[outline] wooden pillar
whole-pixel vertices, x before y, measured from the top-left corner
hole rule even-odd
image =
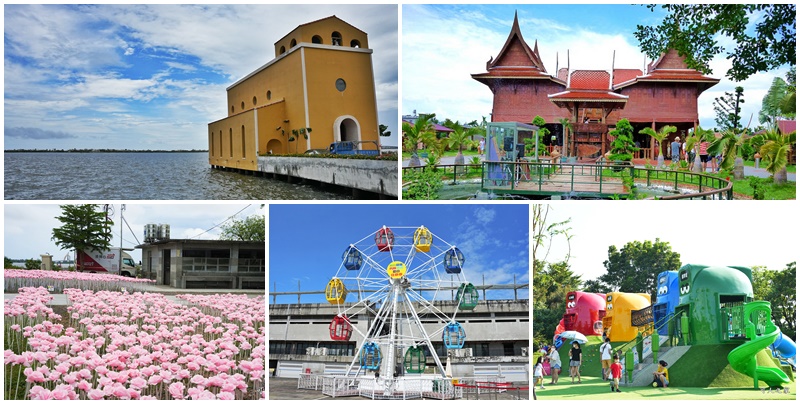
[[[651,143],[650,150],[651,148],[650,157],[651,158],[657,158],[657,154],[655,153],[655,149],[654,144],[655,146],[655,141],[654,139]],[[651,123],[651,129],[654,131],[656,131],[656,127],[654,119]],[[661,147],[661,145],[658,146]]]

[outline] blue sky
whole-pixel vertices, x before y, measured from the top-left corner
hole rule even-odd
[[[37,148],[207,149],[207,124],[227,116],[225,88],[273,58],[275,42],[300,24],[334,15],[368,33],[373,60],[380,123],[388,125],[394,136],[385,141],[396,145],[398,113],[398,9],[396,5],[122,5],[4,5],[4,149]]]
[[[132,248],[143,242],[143,234],[144,226],[150,223],[170,225],[170,234],[172,239],[218,239],[221,229],[217,226],[232,217],[238,220],[254,215],[266,215],[266,209],[259,204],[224,203],[210,204],[203,203],[191,204],[137,203],[126,205],[123,215],[130,228],[124,226],[122,230],[123,248]],[[4,256],[14,259],[40,258],[41,254],[50,253],[54,260],[61,260],[71,252],[61,249],[51,240],[52,230],[63,225],[55,218],[63,212],[58,204],[48,203],[17,203],[12,201],[5,203],[3,215],[4,219],[3,228],[4,232],[3,249]],[[120,246],[120,219],[121,204],[114,204],[112,218],[114,225],[112,229],[113,237],[111,243],[115,248]],[[129,252],[137,262],[141,259],[141,249]]]
[[[518,283],[527,282],[529,277],[529,204],[486,205],[466,204],[441,205],[406,204],[402,205],[304,204],[294,205],[270,204],[268,216],[268,279],[270,291],[298,291],[298,280],[303,291],[323,290],[340,266],[342,253],[351,244],[367,236],[371,239],[382,226],[425,226],[435,235],[445,241],[458,247],[465,255],[464,272],[471,283],[480,284],[484,276],[486,284],[511,284],[516,274]],[[303,303],[324,302],[324,295],[303,295]],[[278,298],[278,303],[297,303],[296,295]],[[488,298],[503,298],[502,292],[489,292]],[[528,298],[528,290],[521,290],[520,297]]]
[[[717,266],[762,266],[772,270],[783,270],[787,264],[797,260],[797,239],[791,236],[792,232],[770,231],[771,225],[776,224],[785,229],[797,229],[800,223],[796,215],[786,213],[795,207],[795,203],[782,201],[738,201],[733,204],[715,204],[711,207],[704,201],[690,201],[665,207],[661,201],[640,201],[633,206],[606,201],[597,201],[585,204],[565,204],[551,205],[547,219],[547,223],[557,223],[566,220],[571,220],[568,226],[571,239],[568,244],[564,237],[557,237],[552,240],[550,252],[545,261],[554,262],[562,260],[569,252],[571,269],[585,280],[595,279],[605,273],[603,262],[608,259],[608,247],[613,245],[620,249],[630,242],[639,241],[653,241],[657,238],[670,244],[672,251],[680,253],[682,265],[693,264]],[[630,225],[616,225],[610,218],[617,218]]]
[[[492,93],[486,86],[472,79],[470,74],[485,72],[486,62],[500,51],[510,32],[515,11],[519,14],[520,28],[524,39],[532,48],[537,39],[540,55],[547,70],[552,75],[556,70],[556,53],[559,68],[567,66],[567,50],[570,51],[570,69],[612,69],[612,52],[616,51],[615,68],[644,69],[644,57],[633,34],[637,25],[658,25],[664,15],[659,7],[652,13],[647,7],[639,5],[421,5],[403,5],[402,44],[402,114],[435,112],[440,120],[447,118],[464,122],[488,118],[492,108]],[[720,83],[703,93],[697,101],[701,127],[716,127],[713,100],[740,85],[745,88],[742,116],[745,125],[753,114],[752,128],[757,126],[761,101],[775,77],[784,78],[789,66],[766,73],[759,73],[740,83],[731,82],[724,76],[731,65],[723,53],[710,62],[713,77],[723,79]],[[727,47],[730,42],[722,37],[720,44]]]

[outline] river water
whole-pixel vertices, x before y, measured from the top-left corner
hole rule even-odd
[[[350,199],[350,196],[323,190],[316,186],[293,184],[268,178],[212,169],[208,163],[208,156],[206,152],[189,153],[81,153],[44,152],[40,153],[4,153],[4,200],[239,200]]]

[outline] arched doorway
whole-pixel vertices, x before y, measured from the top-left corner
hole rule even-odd
[[[276,139],[272,139],[268,141],[267,146],[267,151],[266,149],[267,154],[276,154],[274,155],[284,154],[283,146],[280,140]]]
[[[356,141],[354,142],[361,141],[360,126],[355,117],[347,115],[349,116],[342,116],[337,119],[334,124],[334,131],[335,141]]]

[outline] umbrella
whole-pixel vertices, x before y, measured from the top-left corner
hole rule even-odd
[[[564,339],[571,339],[571,340],[579,342],[580,344],[584,344],[589,341],[588,340],[585,335],[579,332],[575,331],[565,331],[561,333],[560,332],[559,336]]]

